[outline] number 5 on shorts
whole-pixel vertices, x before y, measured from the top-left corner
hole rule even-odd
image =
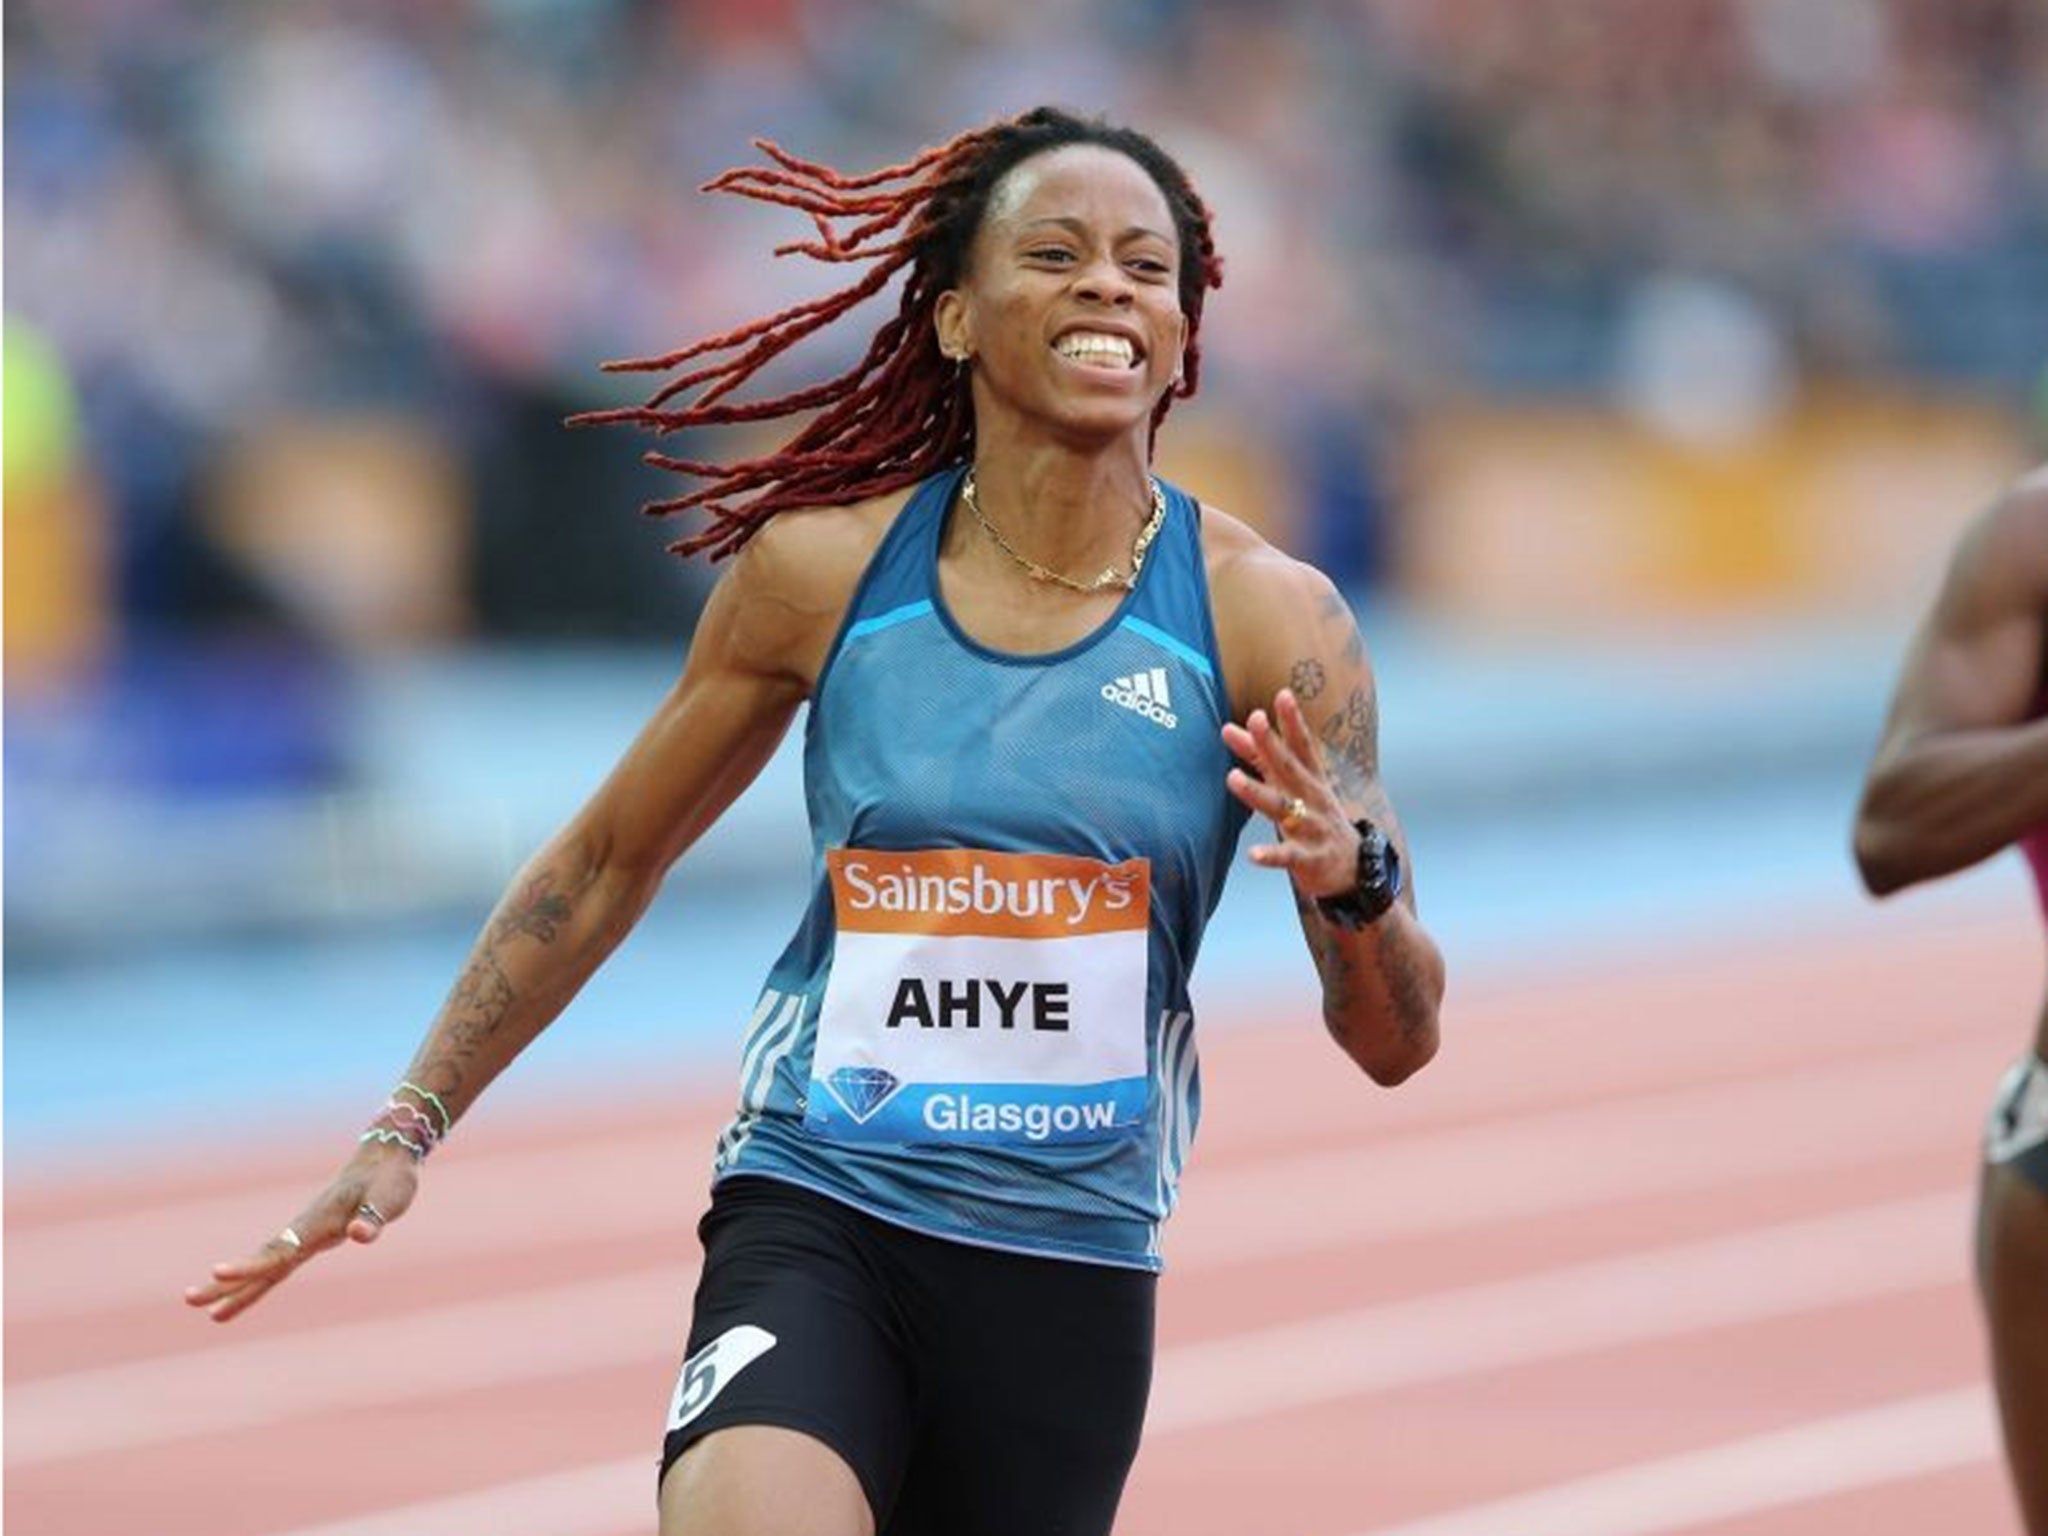
[[[668,1414],[667,1429],[670,1433],[686,1426],[708,1408],[719,1392],[742,1370],[778,1343],[776,1336],[754,1325],[742,1324],[725,1331],[684,1362]]]

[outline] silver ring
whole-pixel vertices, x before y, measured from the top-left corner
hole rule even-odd
[[[380,1227],[387,1223],[387,1218],[374,1204],[363,1200],[356,1209],[357,1216],[370,1221]]]
[[[280,1231],[275,1240],[283,1242],[287,1246],[296,1254],[302,1252],[304,1247],[303,1240],[296,1230],[294,1226],[288,1225]]]

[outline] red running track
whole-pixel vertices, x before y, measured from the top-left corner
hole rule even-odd
[[[1299,992],[1266,1003],[1271,1023],[1212,999],[1209,1014],[1247,1020],[1205,1039],[1206,1122],[1169,1245],[1153,1413],[1118,1531],[1130,1536],[1827,1536],[2018,1536],[1999,1464],[1967,1263],[1976,1126],[1999,1070],[2020,1047],[2039,983],[2039,936],[2023,914],[1929,916],[1910,907],[1842,916],[1825,930],[1675,945],[1613,968],[1532,971],[1464,985],[1452,998],[1440,1061],[1397,1093],[1374,1090],[1328,1045]],[[6,1226],[5,1523],[18,1536],[618,1536],[651,1530],[653,1461],[695,1270],[694,1224],[723,1097],[640,1094],[624,1109],[542,1118],[484,1111],[436,1161],[419,1205],[372,1250],[333,1255],[224,1330],[179,1304],[181,1286],[286,1218],[326,1174],[336,1141],[325,1130],[257,1156],[164,1148],[123,1173],[9,1181]]]

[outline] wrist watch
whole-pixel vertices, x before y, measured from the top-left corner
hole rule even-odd
[[[1362,929],[1377,920],[1390,908],[1403,889],[1404,871],[1398,850],[1382,830],[1368,820],[1361,819],[1353,823],[1360,837],[1356,882],[1353,889],[1316,899],[1316,908],[1325,919],[1348,930]]]

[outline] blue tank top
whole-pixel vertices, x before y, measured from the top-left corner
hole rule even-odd
[[[870,560],[818,680],[805,730],[805,778],[814,849],[814,893],[804,919],[768,977],[743,1043],[740,1111],[719,1139],[714,1176],[763,1175],[802,1185],[903,1226],[988,1247],[1152,1269],[1199,1115],[1200,1090],[1188,980],[1204,926],[1218,899],[1247,813],[1224,788],[1230,758],[1218,735],[1228,711],[1209,602],[1196,503],[1168,486],[1166,519],[1134,588],[1099,629],[1060,651],[1025,657],[984,648],[958,627],[936,586],[940,537],[963,470],[930,478],[915,491]]]

